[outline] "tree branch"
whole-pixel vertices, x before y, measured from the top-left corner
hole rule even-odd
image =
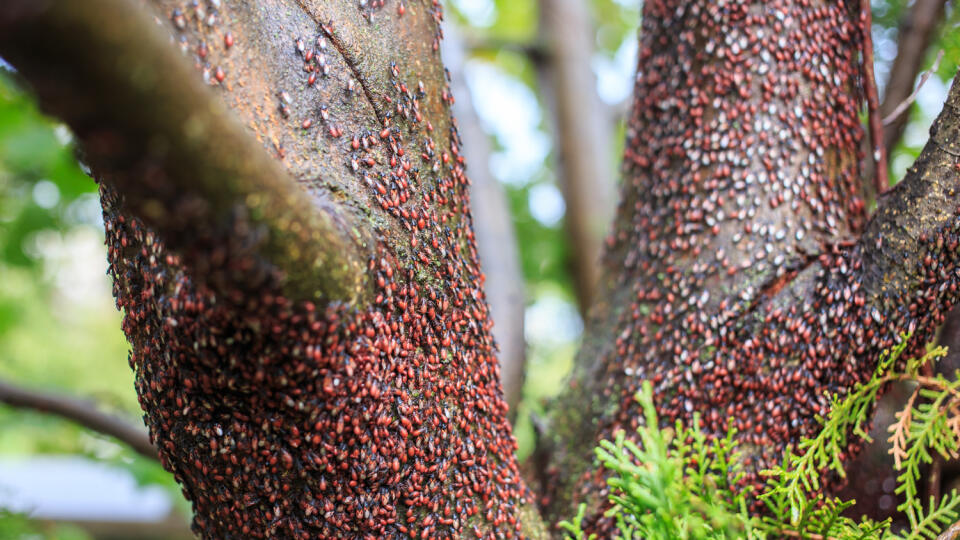
[[[948,246],[944,249],[945,234],[949,235],[958,221],[958,200],[960,192],[960,88],[955,79],[942,111],[932,125],[928,142],[903,180],[892,189],[889,196],[882,198],[875,214],[869,223],[859,243],[859,250],[863,255],[864,289],[889,309],[899,308],[904,299],[916,297],[916,291],[929,284],[927,273],[934,260],[941,265],[947,263],[957,246]],[[952,267],[947,266],[940,271],[952,271]]]
[[[901,114],[907,110],[914,102],[920,90],[932,74],[936,73],[944,54],[943,48],[941,49],[935,58],[930,68],[922,73],[913,92],[903,101],[898,104],[890,114],[883,118],[883,122],[884,126],[888,126],[897,121]],[[899,141],[894,141],[894,145]]]
[[[605,472],[587,463],[597,441],[623,430],[630,436],[641,421],[634,397],[644,380],[653,383],[656,408],[662,425],[691,422],[698,413],[703,430],[719,436],[733,426],[744,454],[744,485],[762,486],[765,481],[757,472],[780,463],[784,449],[821,429],[817,417],[830,405],[825,393],[842,395],[870,376],[881,352],[904,332],[915,329],[918,342],[936,315],[935,307],[911,317],[892,310],[873,310],[875,298],[863,291],[860,260],[850,251],[864,226],[859,150],[865,22],[851,8],[860,3],[832,4],[813,11],[804,2],[779,2],[777,18],[754,15],[768,6],[760,1],[720,7],[710,2],[645,3],[633,109],[627,128],[622,195],[612,239],[604,259],[603,293],[595,303],[570,382],[552,416],[552,434],[542,447],[549,456],[544,493],[551,495],[547,516],[572,515],[573,501],[586,502],[588,531],[605,535],[615,527],[596,493],[603,488]],[[851,440],[850,456],[860,448]]]
[[[887,162],[888,152],[882,143],[883,131],[882,116],[878,113],[879,101],[876,79],[874,72],[874,61],[872,35],[872,16],[870,0],[861,0],[861,26],[864,40],[862,65],[865,91],[868,109],[868,125],[872,150],[870,154],[873,160],[874,168],[874,181],[875,191],[879,195],[889,188],[889,183]]]
[[[161,240],[185,257],[185,262],[226,298],[274,284],[292,298],[331,301],[352,301],[362,296],[365,261],[355,239],[348,237],[346,220],[333,204],[319,195],[307,196],[197,77],[160,27],[131,2],[124,0],[98,0],[65,2],[14,0],[0,7],[0,52],[33,85],[44,109],[64,120],[75,132],[97,176],[119,190],[130,210],[161,236]],[[111,13],[109,24],[102,16]]]
[[[876,116],[883,115],[883,146],[889,159],[902,137],[909,115],[908,111],[920,89],[932,73],[936,72],[943,54],[941,49],[929,70],[920,75],[919,82],[914,84],[933,36],[935,26],[943,11],[945,0],[919,0],[911,6],[901,22],[898,37],[897,55],[893,62],[885,87],[884,99]],[[857,511],[863,511],[879,517],[881,510],[876,505],[877,499],[864,491],[864,483],[857,480],[888,473],[892,469],[888,452],[889,446],[884,437],[877,437],[865,447],[864,452],[848,465],[850,480],[842,497],[857,500]],[[947,330],[960,324],[960,310],[954,309],[947,318],[939,337],[941,343],[948,346],[950,358],[956,358],[958,353],[950,342],[960,337],[956,331]],[[897,409],[905,398],[903,389],[898,387],[890,390],[878,404],[877,417],[891,413],[889,409]],[[939,475],[929,474],[928,479],[928,495],[938,491]],[[864,164],[866,171],[865,178],[877,178],[873,172],[875,165],[872,160],[866,160]],[[939,456],[934,456],[935,465],[940,463]],[[873,185],[867,185],[867,191],[872,193]],[[949,368],[944,373],[953,373]]]
[[[154,460],[158,459],[157,451],[151,442],[145,429],[118,416],[108,414],[98,410],[92,402],[73,397],[23,388],[0,378],[0,402],[17,408],[28,409],[63,417],[93,431],[112,437],[129,446],[135,451],[143,456]]]
[[[115,141],[134,164],[151,157],[161,170],[194,174],[248,160],[275,169],[262,150],[272,148],[302,192],[277,171],[278,191],[315,204],[309,195],[322,192],[353,217],[374,256],[344,271],[344,278],[370,284],[369,302],[353,302],[346,286],[345,301],[319,309],[290,293],[283,298],[252,280],[211,282],[211,268],[262,275],[257,246],[303,247],[272,234],[273,216],[289,226],[280,232],[326,230],[300,219],[298,208],[262,189],[259,176],[243,179],[257,201],[238,199],[258,210],[255,223],[213,219],[215,232],[200,243],[188,234],[205,234],[203,219],[174,230],[192,251],[166,239],[162,219],[149,219],[150,204],[120,209],[116,192],[137,190],[134,180],[102,191],[110,269],[129,342],[138,396],[161,457],[195,507],[193,530],[202,538],[404,536],[547,536],[521,477],[501,389],[469,210],[469,195],[460,140],[450,118],[451,93],[437,52],[442,35],[440,2],[367,2],[315,0],[258,0],[214,3],[153,0],[145,2],[195,66],[193,72],[159,49],[171,40],[140,28],[157,50],[126,43],[129,9],[103,9],[119,0],[95,0],[82,6],[93,15],[109,13],[110,21],[99,28],[110,39],[85,36],[94,43],[125,44],[145,62],[105,46],[89,47],[79,36],[96,30],[62,24],[32,25],[34,35],[56,41],[65,59],[94,64],[53,73],[42,61],[30,81],[58,80],[55,75],[85,76],[103,84],[61,77],[62,94],[46,87],[40,94],[63,99],[62,114],[70,120],[79,93],[93,121],[110,120],[125,128],[133,121],[103,108],[96,91],[120,94],[144,90],[114,72],[118,58],[163,75],[163,83],[206,97],[200,73],[215,74],[217,100],[198,99],[187,104],[200,116],[227,109],[256,135],[261,147],[237,139],[189,140],[215,156],[188,148],[183,163],[157,158],[152,139],[167,140],[176,111],[144,112],[159,125],[136,124]],[[316,271],[301,250],[282,258],[283,285],[316,283]],[[5,23],[2,48],[35,58],[4,4]],[[208,178],[175,184],[203,201],[212,188]],[[323,247],[350,260],[354,239],[337,237]],[[134,117],[137,99],[119,96],[112,105]],[[18,20],[43,19],[23,0]],[[155,98],[179,91],[149,86]],[[223,301],[235,290],[245,303]],[[235,244],[248,252],[255,256],[233,256]],[[78,49],[106,60],[83,60]],[[87,147],[96,138],[77,130]]]
[[[944,10],[945,0],[917,0],[901,23],[897,40],[897,55],[893,62],[885,89],[884,99],[880,106],[880,116],[886,118],[903,102],[910,96],[937,25],[942,18]],[[902,115],[889,124],[884,126],[883,145],[889,156],[900,139],[910,115]]]
[[[955,540],[960,537],[960,521],[954,523],[946,530],[937,537],[937,540]]]

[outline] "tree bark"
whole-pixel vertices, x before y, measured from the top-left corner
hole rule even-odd
[[[361,238],[350,238],[343,214],[324,193],[306,199],[284,171],[202,84],[162,32],[129,3],[103,1],[99,3],[10,1],[0,13],[0,50],[33,86],[45,108],[68,123],[84,143],[85,158],[98,172],[100,178],[123,191],[127,207],[164,236],[164,242],[180,253],[200,277],[224,298],[237,297],[276,283],[289,297],[330,301],[357,301],[363,291],[362,270],[366,257],[360,247]],[[107,26],[101,17],[106,10],[118,17]],[[39,41],[37,35],[58,37]]]
[[[138,394],[160,457],[194,505],[194,531],[203,538],[238,538],[547,536],[517,466],[480,276],[460,139],[449,113],[452,100],[438,56],[440,6],[429,2],[201,2],[150,1],[151,22],[125,0],[15,2],[0,6],[0,51],[35,85],[42,103],[73,126],[101,180],[110,270],[128,338]],[[572,516],[574,502],[589,502],[587,528],[606,535],[604,473],[590,460],[597,440],[639,425],[635,395],[643,380],[652,380],[662,422],[690,421],[696,412],[710,435],[724,433],[732,417],[749,472],[742,482],[758,485],[757,470],[778,463],[785,447],[815,433],[829,393],[842,394],[871,375],[880,354],[911,332],[911,352],[919,351],[957,297],[960,229],[960,88],[955,84],[921,157],[866,224],[860,190],[861,28],[858,2],[722,2],[665,0],[645,2],[635,100],[629,124],[621,202],[603,269],[601,290],[569,388],[559,400],[543,453],[549,461],[544,491],[549,519]],[[215,149],[196,135],[194,119],[223,137]],[[225,103],[247,128],[241,130],[221,111]],[[111,87],[79,77],[84,68]],[[56,89],[57,76],[74,87]],[[121,114],[104,111],[119,100]],[[168,54],[179,46],[187,60]],[[105,12],[112,23],[95,25]]]
[[[856,505],[847,512],[856,517],[863,515],[879,520],[891,517],[897,522],[906,523],[906,516],[895,509],[897,503],[892,492],[896,478],[886,428],[894,418],[894,413],[902,409],[912,390],[910,383],[893,384],[878,403],[875,415],[875,426],[871,434],[873,442],[867,444],[862,453],[847,464],[847,484],[837,495],[844,500],[856,500]],[[884,99],[880,107],[880,114],[885,120],[911,98],[914,88],[924,80],[916,82],[931,43],[935,36],[936,24],[942,15],[945,1],[941,0],[918,0],[907,10],[900,25],[897,40],[897,54],[885,85]],[[937,369],[943,373],[951,373],[959,366],[960,354],[956,348],[958,337],[957,328],[960,324],[960,309],[954,308],[948,316],[939,334],[939,343],[948,347],[948,357],[938,364]],[[891,123],[884,122],[883,141],[887,156],[892,156],[910,116],[910,105]],[[873,178],[873,160],[865,160],[864,178]],[[873,196],[873,185],[867,182],[866,188]],[[932,477],[928,476],[928,485],[933,484]]]
[[[517,407],[521,401],[525,377],[526,343],[524,334],[525,286],[519,256],[514,226],[505,190],[489,169],[491,146],[488,136],[481,127],[463,71],[466,62],[464,47],[456,28],[448,26],[442,48],[444,62],[451,74],[451,86],[457,100],[453,107],[469,172],[471,183],[471,209],[479,258],[485,276],[484,287],[494,324],[492,332],[498,346],[498,356],[504,395],[510,410],[511,421],[515,421]]]
[[[128,338],[137,391],[162,463],[174,474],[194,508],[193,531],[202,538],[430,537],[543,536],[530,493],[520,478],[496,361],[469,210],[470,201],[459,136],[450,118],[451,95],[439,56],[441,7],[431,1],[345,2],[268,0],[255,2],[90,0],[5,3],[0,10],[0,52],[34,85],[43,106],[61,116],[75,130],[101,183],[110,270]],[[104,144],[98,133],[116,133]]]
[[[622,429],[632,434],[641,418],[634,397],[645,379],[653,382],[660,421],[665,425],[700,414],[703,428],[712,435],[725,433],[731,417],[749,469],[743,483],[762,487],[757,471],[778,464],[786,447],[818,431],[817,415],[826,413],[827,392],[841,395],[871,375],[880,354],[912,331],[912,353],[926,343],[955,298],[954,256],[958,179],[954,146],[960,90],[954,88],[926,149],[905,179],[882,200],[878,212],[865,227],[857,151],[862,140],[859,51],[862,41],[858,3],[757,2],[732,5],[701,2],[645,2],[633,113],[629,122],[624,182],[612,246],[605,255],[604,293],[596,306],[568,388],[558,400],[543,453],[547,455],[547,520],[574,514],[573,502],[588,501],[587,528],[604,536],[614,524],[601,514],[606,507],[604,473],[590,458],[595,443]],[[848,452],[855,455],[860,442],[853,442]]]

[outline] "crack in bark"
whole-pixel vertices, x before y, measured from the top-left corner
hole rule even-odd
[[[368,102],[369,102],[378,121],[382,126],[384,119],[374,100],[373,94],[358,67],[356,62],[351,56],[340,40],[334,33],[330,25],[323,23],[308,7],[302,0],[296,0],[297,5],[317,24],[324,35],[331,42],[345,62],[360,85]]]
[[[805,271],[814,263],[818,260],[822,252],[814,253],[801,252],[799,255],[799,261],[789,267],[786,273],[780,276],[775,276],[771,279],[767,279],[750,301],[743,312],[743,316],[754,314],[763,302],[774,298],[785,288],[792,283],[794,279]]]

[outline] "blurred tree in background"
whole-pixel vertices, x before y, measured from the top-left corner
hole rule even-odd
[[[77,164],[68,130],[43,116],[9,70],[0,69],[0,379],[90,398],[114,413],[139,421],[140,412],[126,359],[127,346],[110,292],[99,205],[94,185]],[[538,0],[449,0],[447,25],[455,25],[463,52],[462,66],[447,66],[464,74],[476,116],[459,122],[478,121],[493,144],[491,155],[468,160],[469,174],[486,167],[503,187],[516,236],[525,290],[524,332],[528,372],[537,376],[526,380],[516,418],[521,460],[532,452],[534,435],[530,416],[543,412],[542,402],[559,392],[578,346],[582,327],[576,270],[580,255],[564,225],[566,211],[575,201],[565,200],[558,165],[558,146],[552,135],[557,121],[546,72],[557,59],[544,36]],[[613,173],[601,180],[615,184],[622,150],[624,116],[633,84],[640,5],[637,0],[589,0],[589,18],[581,21],[595,37],[593,56],[590,60],[599,106],[588,113],[602,119],[612,142],[604,158]],[[162,484],[180,509],[185,507],[177,487],[159,465],[104,437],[54,416],[0,406],[0,461],[39,454],[74,454],[126,469],[142,484]],[[928,126],[942,107],[949,82],[960,66],[960,36],[957,11],[952,2],[946,4],[942,22],[935,31],[922,68],[930,67],[940,50],[945,51],[935,74],[920,88],[901,139],[890,156],[891,179],[901,178],[926,141]],[[881,95],[897,51],[898,28],[911,4],[904,0],[873,1],[876,73]],[[0,512],[0,538],[88,538],[78,529],[32,522],[17,514]]]

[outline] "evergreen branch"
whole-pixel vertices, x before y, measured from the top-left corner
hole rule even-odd
[[[906,403],[904,409],[895,413],[896,422],[888,428],[893,433],[888,440],[892,445],[889,452],[893,455],[896,468],[900,469],[902,461],[906,458],[906,452],[907,440],[912,418],[912,407],[919,393],[920,388],[918,385],[914,390]]]
[[[933,462],[933,451],[945,457],[955,456],[958,449],[958,441],[953,430],[948,423],[948,417],[946,413],[951,407],[950,399],[960,380],[950,382],[938,376],[936,381],[938,388],[919,387],[919,395],[927,401],[912,406],[909,413],[914,418],[908,430],[907,446],[900,464],[895,468],[902,473],[897,477],[900,484],[894,492],[905,496],[905,501],[897,508],[906,514],[912,529],[916,530],[924,520],[922,503],[918,498],[918,484],[923,464]]]
[[[645,384],[637,397],[647,423],[637,430],[637,443],[620,431],[613,441],[603,441],[597,451],[598,460],[613,474],[609,479],[611,508],[605,516],[614,518],[620,538],[674,539],[679,538],[714,540],[740,538],[763,540],[775,538],[803,538],[813,540],[897,539],[906,540],[931,539],[958,517],[960,498],[954,491],[937,503],[933,498],[924,506],[917,489],[921,464],[930,462],[934,455],[954,456],[960,447],[960,379],[952,382],[941,376],[920,376],[920,370],[946,354],[944,347],[929,347],[925,355],[904,361],[899,360],[910,338],[906,334],[899,345],[880,357],[874,376],[845,397],[830,396],[831,410],[822,420],[823,428],[817,436],[800,442],[798,455],[788,450],[782,466],[764,473],[769,477],[767,489],[757,497],[767,505],[767,514],[760,516],[749,513],[749,494],[737,488],[742,471],[732,424],[725,437],[712,437],[702,432],[698,415],[689,428],[679,423],[669,429],[659,429],[650,384]],[[865,424],[882,386],[896,380],[912,381],[918,385],[891,429],[897,457],[898,485],[895,492],[904,496],[906,502],[899,508],[907,514],[911,531],[900,535],[891,531],[891,521],[853,520],[842,514],[855,503],[825,496],[820,489],[820,474],[836,470],[850,434],[865,435]],[[582,529],[583,507],[572,522],[563,522],[560,527],[577,540],[589,540]]]
[[[789,503],[791,524],[798,525],[806,509],[808,493],[819,491],[821,473],[831,470],[842,476],[846,476],[840,457],[848,447],[848,434],[852,433],[868,438],[864,428],[879,392],[896,375],[891,372],[909,342],[908,336],[903,336],[902,340],[894,349],[883,354],[871,379],[857,386],[845,397],[830,396],[830,414],[824,419],[820,419],[823,426],[817,437],[803,440],[797,447],[799,455],[788,449],[786,456],[786,465],[775,471],[765,471],[761,473],[770,477],[770,489],[759,498],[764,500],[783,495]]]
[[[949,495],[943,498],[938,506],[932,496],[929,501],[929,510],[924,517],[915,524],[911,523],[911,530],[905,538],[907,540],[931,540],[937,537],[940,531],[936,530],[939,527],[949,526],[957,517],[958,510],[960,510],[960,498],[954,490]]]

